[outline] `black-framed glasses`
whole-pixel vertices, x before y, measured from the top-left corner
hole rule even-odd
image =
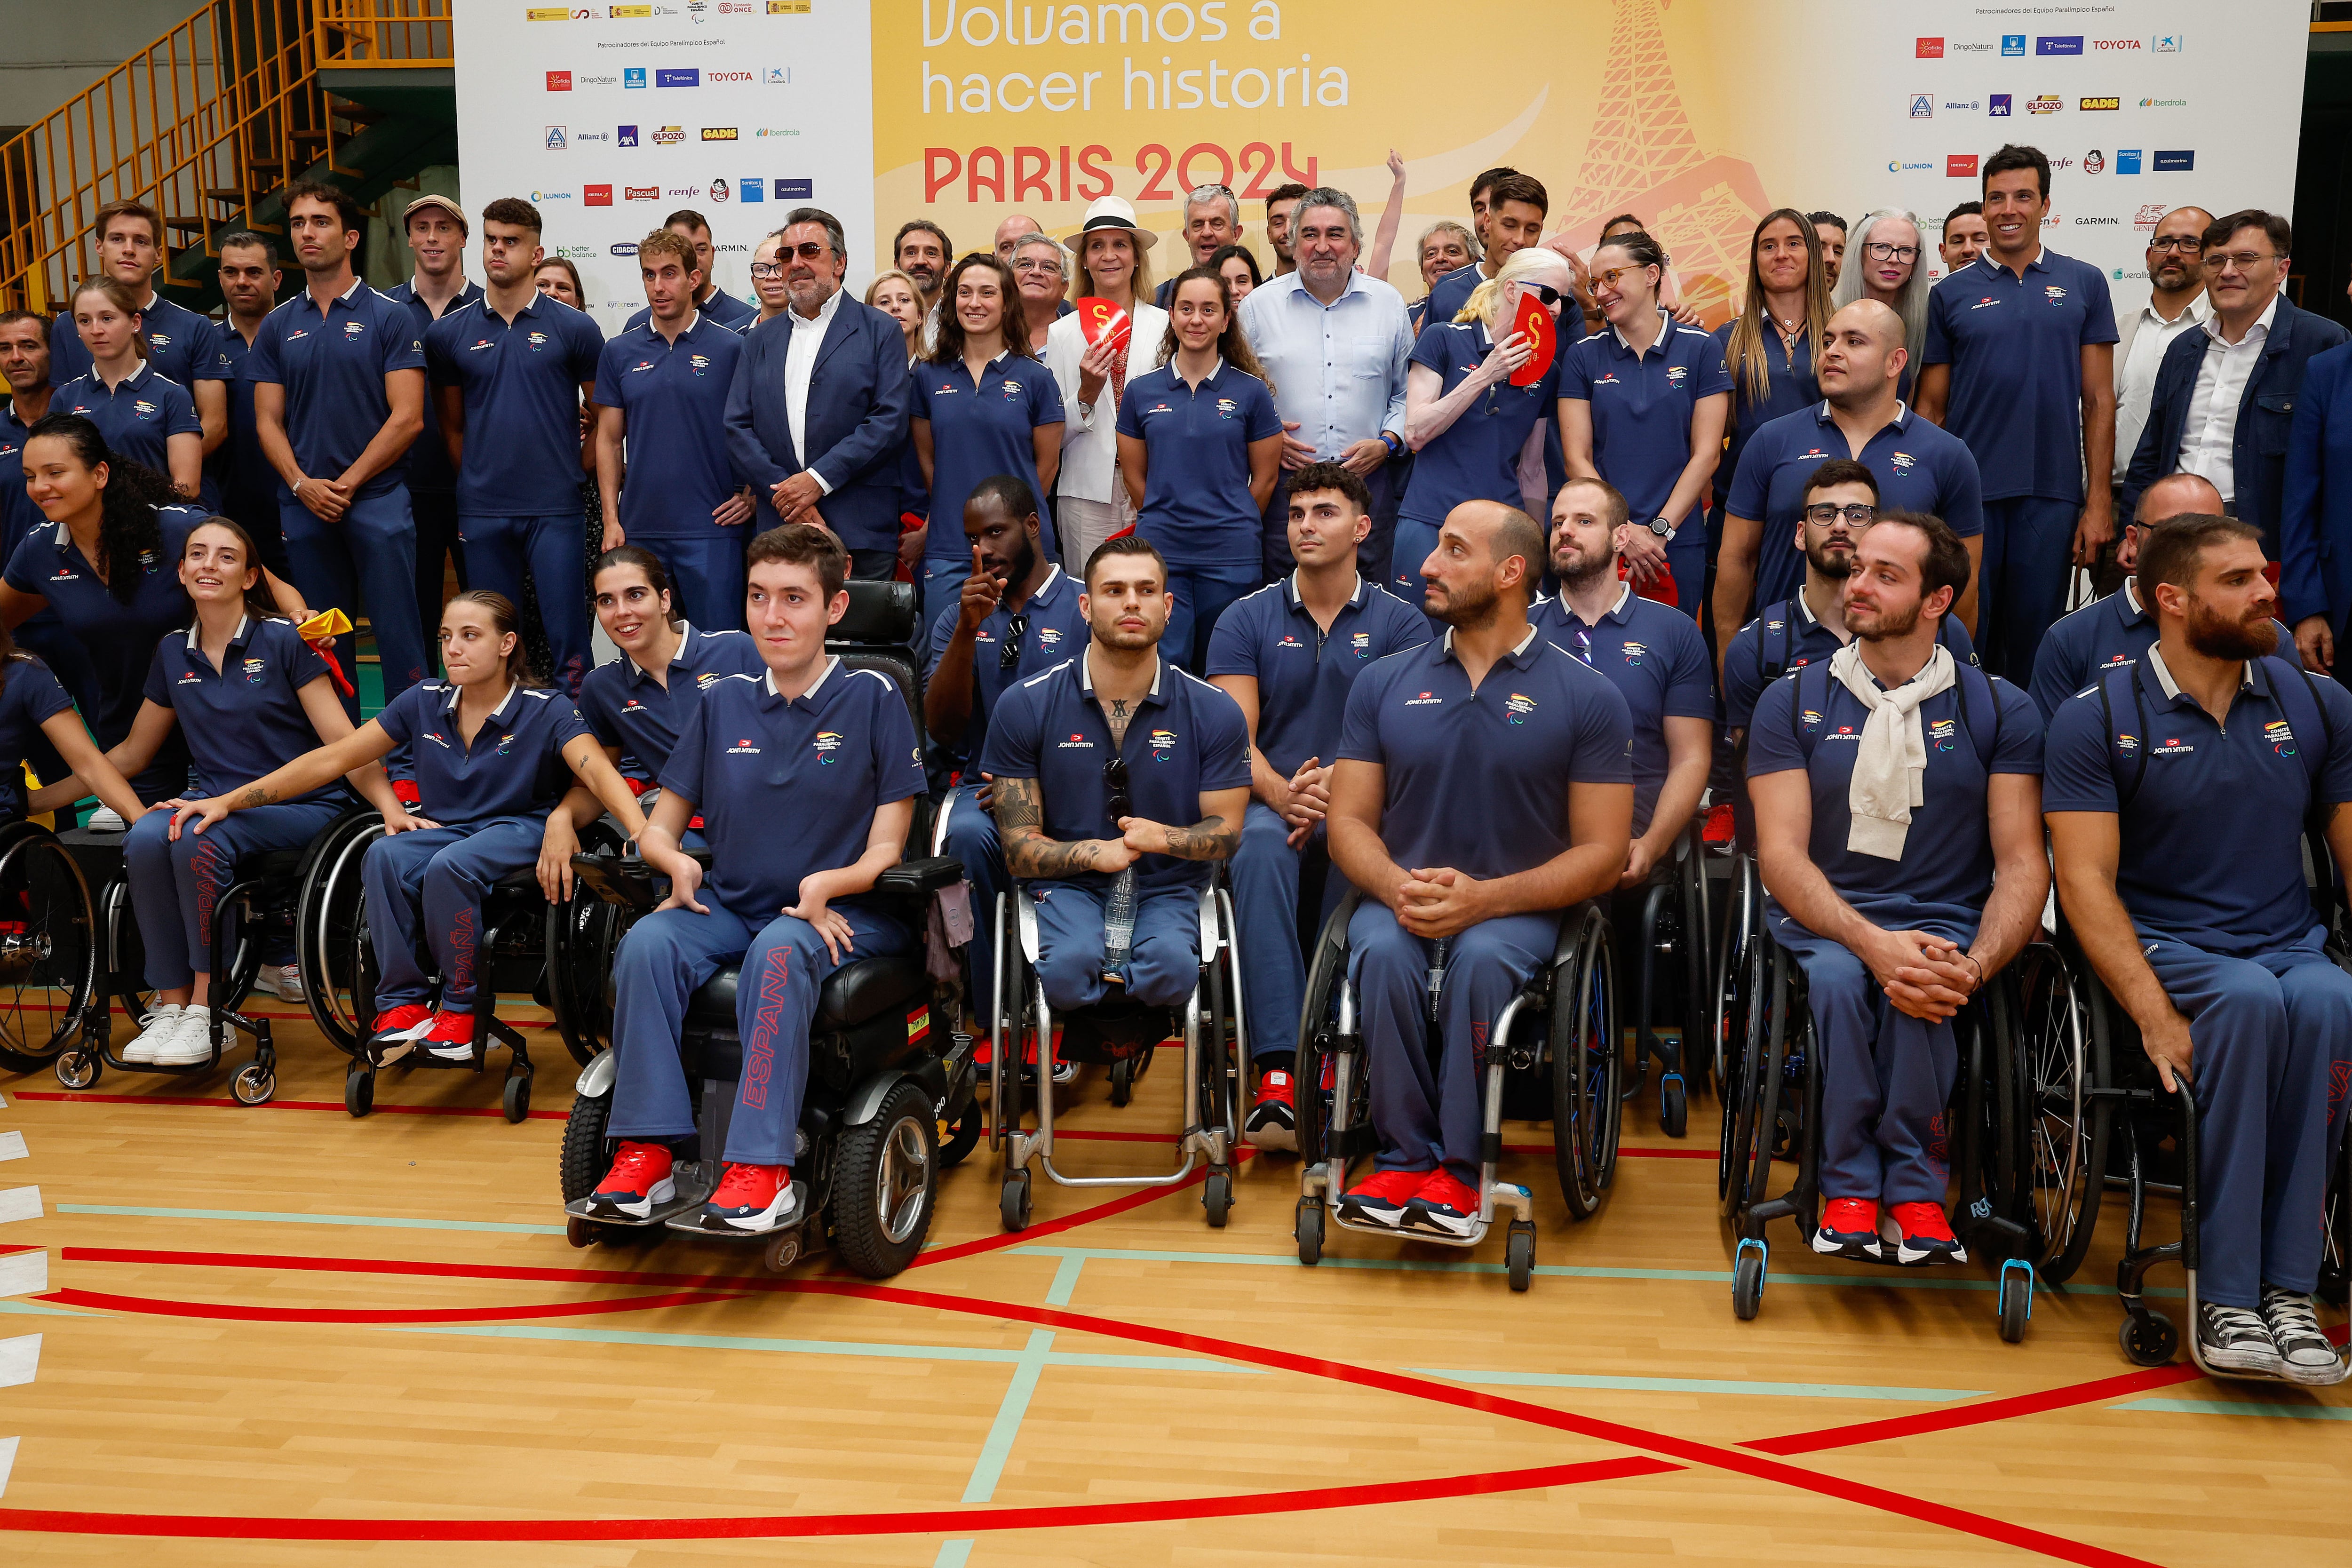
[[[1871,241],[1864,247],[1866,253],[1871,258],[1886,261],[1911,262],[1919,255],[1919,247],[1900,247],[1887,242]]]
[[[2154,237],[2147,243],[2147,249],[2160,251],[2175,251],[2194,252],[2201,249],[2201,237],[2195,235],[2183,236]]]
[[[1022,657],[1024,640],[1028,625],[1028,614],[1024,611],[1011,616],[999,652],[999,668],[1001,672],[1012,670],[1016,668]]]
[[[1549,285],[1521,282],[1519,286],[1523,291],[1533,293],[1547,306],[1559,304],[1563,297],[1559,290]]]
[[[774,279],[783,277],[785,268],[779,262],[753,262],[749,268],[750,275],[754,279]]]
[[[1590,629],[1580,625],[1573,625],[1572,634],[1576,646],[1573,652],[1590,667],[1594,664],[1593,645]]]
[[[1123,757],[1114,755],[1104,763],[1103,779],[1108,794],[1108,811],[1113,822],[1135,816],[1130,792],[1128,766]]]
[[[1826,526],[1842,519],[1850,525],[1857,527],[1874,522],[1877,510],[1874,506],[1859,503],[1851,503],[1841,506],[1829,503],[1814,503],[1804,508],[1804,517],[1808,522]]]

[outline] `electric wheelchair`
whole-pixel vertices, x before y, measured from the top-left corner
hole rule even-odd
[[[599,1210],[588,1201],[610,1163],[613,1142],[606,1135],[617,1060],[608,1049],[593,1055],[580,1076],[562,1144],[560,1175],[571,1244],[579,1247],[669,1231],[762,1246],[764,1266],[780,1272],[828,1238],[846,1265],[866,1278],[885,1279],[904,1269],[919,1252],[929,1231],[940,1172],[961,1160],[979,1141],[972,1040],[948,1026],[958,1015],[957,963],[929,958],[922,940],[936,900],[962,887],[963,868],[950,857],[906,860],[880,876],[870,900],[892,907],[919,939],[908,953],[851,959],[824,981],[810,1031],[810,1063],[793,1173],[807,1189],[796,1211],[808,1217],[783,1230],[755,1234],[703,1226],[698,1210],[716,1187],[742,1061],[736,1001],[740,965],[726,964],[688,998],[679,1051],[699,1125],[694,1151],[679,1150],[676,1196],[641,1218]],[[915,590],[905,583],[849,583],[850,606],[826,643],[846,667],[886,673],[907,696],[920,736],[919,679],[908,652],[915,621]],[[609,1030],[611,955],[628,924],[661,900],[659,881],[641,859],[609,849],[574,856],[578,884],[608,910],[612,944],[597,971],[595,1017]],[[929,802],[919,796],[908,844],[928,843]]]
[[[1732,1282],[1734,1313],[1744,1321],[1759,1314],[1769,1269],[1769,1224],[1792,1218],[1808,1247],[1822,1216],[1819,1174],[1822,1139],[1823,1068],[1801,966],[1770,934],[1758,883],[1751,920],[1726,946],[1739,965],[1732,984],[1718,1167],[1719,1207],[1738,1237]],[[2033,1174],[2021,1110],[2025,1031],[2020,1026],[2020,976],[2057,960],[2046,944],[2032,944],[1970,999],[1953,1020],[1959,1063],[1944,1118],[1957,1195],[1949,1214],[1955,1235],[1982,1258],[1997,1261],[1996,1304],[2000,1336],[2011,1343],[2022,1340],[2031,1315],[2036,1237],[2030,1223]],[[1794,1183],[1772,1196],[1774,1164],[1793,1165]],[[1734,925],[1740,920],[1736,878]]]
[[[1675,1140],[1686,1136],[1688,1094],[1693,1082],[1706,1083],[1713,1062],[1698,1049],[1704,1032],[1714,1022],[1707,991],[1711,970],[1711,889],[1696,817],[1675,837],[1671,856],[1654,868],[1647,882],[1615,895],[1618,933],[1630,960],[1631,973],[1619,978],[1633,1005],[1630,1066],[1622,1093],[1630,1101],[1644,1090],[1651,1058],[1658,1062],[1661,1130]],[[1659,1032],[1662,1011],[1674,1020],[1671,1037]]]
[[[1358,1018],[1356,988],[1348,977],[1348,926],[1363,895],[1350,888],[1323,927],[1310,958],[1302,1007],[1295,1100],[1302,1171],[1293,1233],[1301,1264],[1316,1265],[1323,1255],[1328,1226],[1467,1247],[1482,1243],[1499,1210],[1509,1209],[1506,1263],[1510,1289],[1524,1292],[1533,1278],[1536,1232],[1531,1192],[1496,1177],[1507,1101],[1533,1119],[1552,1120],[1556,1170],[1571,1218],[1583,1220],[1600,1209],[1614,1174],[1623,1097],[1613,926],[1603,900],[1583,902],[1562,913],[1553,957],[1496,1018],[1485,1052],[1478,1222],[1465,1237],[1350,1222],[1339,1212],[1352,1163],[1378,1150],[1370,1114],[1369,1059]],[[1441,1047],[1435,1029],[1440,975],[1433,970],[1429,995],[1432,1053]]]

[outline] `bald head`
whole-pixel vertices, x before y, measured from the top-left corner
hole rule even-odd
[[[2182,472],[2166,476],[2148,487],[2139,499],[2134,521],[2143,528],[2187,514],[2219,515],[2223,513],[2224,500],[2212,482],[2200,475]]]
[[[1526,512],[1492,500],[1473,500],[1454,507],[1442,525],[1436,545],[1422,566],[1425,613],[1456,626],[1480,626],[1491,620],[1502,600],[1516,602],[1522,615],[1544,564],[1543,530]]]
[[[1023,237],[1041,232],[1041,226],[1034,219],[1024,215],[1014,214],[1003,220],[996,228],[993,238],[993,249],[998,258],[1009,265],[1014,248]]]
[[[1892,307],[1877,300],[1859,299],[1833,313],[1829,325],[1832,331],[1848,328],[1864,334],[1873,342],[1886,345],[1901,342],[1904,333],[1904,326],[1900,316]]]
[[[1825,399],[1843,410],[1862,411],[1894,400],[1907,357],[1902,317],[1880,300],[1860,299],[1835,311],[1827,325],[1816,368],[1817,380]]]

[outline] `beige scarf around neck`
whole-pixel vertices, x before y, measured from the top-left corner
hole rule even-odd
[[[1849,783],[1849,851],[1893,860],[1902,858],[1913,809],[1922,805],[1927,752],[1919,704],[1956,685],[1956,666],[1948,651],[1938,642],[1923,669],[1909,681],[1890,690],[1881,688],[1862,660],[1859,639],[1842,647],[1830,660],[1830,674],[1869,710]]]

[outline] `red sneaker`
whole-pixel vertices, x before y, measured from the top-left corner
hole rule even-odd
[[[1877,1202],[1851,1196],[1828,1199],[1822,1218],[1811,1243],[1817,1253],[1877,1261],[1882,1256]]]
[[[423,1005],[410,1004],[397,1006],[379,1013],[375,1017],[368,1043],[372,1045],[384,1045],[404,1040],[415,1030],[433,1017],[433,1009]]]
[[[430,1054],[444,1060],[468,1060],[472,1058],[476,1022],[472,1013],[458,1013],[442,1010],[434,1015],[429,1027],[413,1038]]]
[[[590,1215],[598,1216],[619,1215],[641,1219],[648,1217],[655,1205],[674,1199],[673,1151],[666,1144],[623,1141],[608,1174],[588,1199]]]
[[[1259,1150],[1296,1150],[1297,1144],[1293,1079],[1290,1072],[1276,1068],[1262,1072],[1257,1098],[1246,1119],[1244,1132],[1245,1140]]]
[[[1407,1205],[1429,1174],[1423,1172],[1379,1171],[1342,1194],[1339,1213],[1343,1219],[1368,1222],[1393,1228],[1402,1223]]]
[[[1711,806],[1706,816],[1702,829],[1703,842],[1712,845],[1727,845],[1732,842],[1735,833],[1735,820],[1733,808],[1730,803],[1723,802]]]
[[[1409,1202],[1403,1224],[1406,1229],[1427,1230],[1455,1237],[1467,1237],[1477,1226],[1480,1205],[1479,1194],[1442,1165],[1428,1173]]]
[[[1896,1261],[1906,1265],[1966,1261],[1966,1250],[1951,1230],[1941,1205],[1927,1202],[1894,1204],[1890,1210],[1900,1233]]]
[[[738,1163],[727,1165],[718,1187],[705,1205],[704,1215],[744,1232],[759,1233],[780,1228],[798,1220],[797,1191],[792,1180],[789,1165],[758,1165]]]

